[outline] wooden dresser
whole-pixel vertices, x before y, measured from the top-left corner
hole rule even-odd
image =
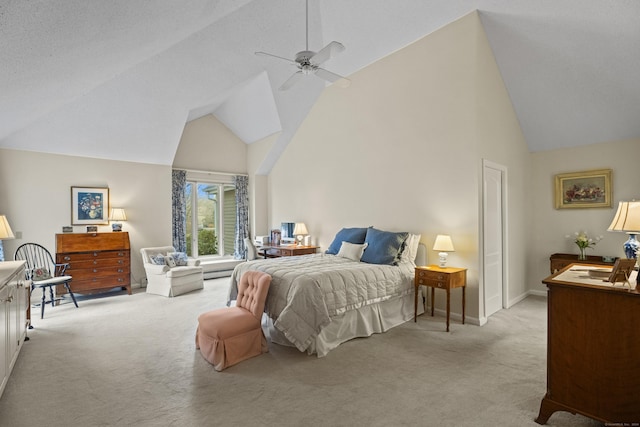
[[[602,280],[585,278],[588,274],[578,270],[570,272],[570,267],[542,281],[548,286],[548,306],[547,391],[542,401],[536,422],[543,425],[555,411],[578,413],[613,426],[635,426],[640,420],[640,370],[638,366],[640,351],[640,292],[618,284],[614,287],[603,284]],[[576,267],[583,271],[589,264]],[[635,283],[635,273],[632,273],[632,283]]]
[[[130,264],[130,246],[128,232],[107,232],[105,233],[76,233],[56,234],[56,263],[69,263],[66,273],[73,277],[70,285],[73,293],[94,293],[108,290],[117,287],[127,290],[131,295]],[[62,294],[65,288],[56,290]]]

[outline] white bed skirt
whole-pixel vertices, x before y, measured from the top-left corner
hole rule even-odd
[[[409,320],[413,320],[414,314],[414,292],[404,296],[346,312],[341,315],[331,318],[331,323],[323,328],[321,332],[311,344],[307,350],[307,354],[315,354],[319,357],[325,356],[328,352],[349,340],[360,337],[367,337],[375,333],[382,333]],[[267,319],[268,332],[271,342],[282,345],[295,347],[281,332],[274,327],[272,318]],[[422,287],[420,287],[418,299],[418,314],[424,313],[424,307],[422,295]]]

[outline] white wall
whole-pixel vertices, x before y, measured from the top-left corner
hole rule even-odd
[[[526,147],[476,13],[473,13],[350,76],[352,83],[348,89],[330,87],[326,89],[269,176],[270,225],[277,228],[282,221],[303,221],[324,251],[340,228],[352,226],[374,226],[381,229],[419,233],[427,247],[430,262],[437,260],[437,254],[431,250],[436,234],[446,233],[452,236],[456,251],[450,255],[449,265],[469,268],[467,316],[478,320],[481,314],[479,287],[479,182],[482,156],[494,157],[509,166],[516,188],[525,180],[527,156]],[[513,271],[514,293],[524,292],[525,272],[523,265]],[[523,224],[525,205],[512,204],[509,208],[515,224]],[[453,296],[452,311],[461,312],[460,297]],[[524,259],[524,247],[513,247],[517,259]],[[491,124],[480,126],[479,120],[491,120]]]
[[[173,163],[173,168],[178,168],[209,171],[232,173],[247,173],[247,146],[222,123],[212,115],[206,115],[201,118],[188,122],[185,126]]]
[[[587,251],[592,255],[625,256],[622,247],[627,235],[606,231],[614,216],[619,201],[636,199],[640,201],[640,169],[637,164],[640,157],[640,139],[630,140],[597,144],[575,148],[571,148],[534,153],[531,156],[533,174],[530,187],[535,213],[528,240],[529,252],[529,288],[540,293],[546,293],[546,289],[540,281],[549,275],[549,256],[554,253],[578,253],[578,248],[571,240],[564,237],[585,229],[592,236],[604,235],[604,239],[596,245],[595,249]],[[595,169],[612,169],[612,208],[573,209],[554,209],[555,174],[590,170]]]
[[[507,265],[505,278],[507,285],[505,298],[509,307],[527,295],[527,281],[522,279],[527,276],[527,249],[520,243],[527,238],[532,209],[528,193],[530,174],[530,154],[519,124],[480,21],[478,21],[476,29],[477,33],[477,43],[476,97],[478,157],[506,167],[507,188],[504,200],[507,205],[507,217],[503,219],[506,226],[504,255]],[[482,271],[480,271],[479,294],[483,293]],[[478,185],[478,194],[482,193],[482,187]],[[482,235],[478,244],[482,247]],[[480,199],[478,209],[482,208]]]
[[[130,233],[132,282],[137,284],[144,273],[139,252],[140,247],[167,245],[171,243],[171,167],[163,166],[22,151],[0,149],[0,212],[6,214],[14,232],[22,232],[22,238],[4,241],[5,258],[12,258],[16,248],[21,244],[29,242],[41,243],[55,255],[55,233],[62,233],[62,226],[71,225],[71,186],[108,187],[110,192],[110,202],[112,206],[125,208],[128,221],[123,223],[123,230]],[[111,232],[111,225],[98,226],[99,232]],[[86,226],[74,226],[74,232],[86,232]]]
[[[257,175],[256,173],[262,166],[263,161],[267,158],[270,149],[277,139],[278,134],[274,134],[259,141],[250,144],[248,148],[247,161],[249,176],[250,210],[250,228],[252,237],[259,235],[268,235],[270,230],[268,219],[268,179],[266,175]]]

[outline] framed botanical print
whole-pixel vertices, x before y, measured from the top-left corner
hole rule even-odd
[[[612,169],[601,169],[580,172],[566,173],[555,175],[555,205],[556,209],[572,208],[588,208],[611,207]]]
[[[79,187],[71,186],[71,203],[72,225],[104,225],[108,224],[109,206],[109,189],[100,187]]]

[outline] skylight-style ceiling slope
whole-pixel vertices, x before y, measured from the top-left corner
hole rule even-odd
[[[136,2],[125,0],[52,0],[0,2],[0,147],[159,164],[171,164],[186,121],[212,112],[247,144],[279,131],[278,137],[260,172],[267,173],[309,112],[325,85],[318,79],[308,79],[285,93],[276,90],[295,70],[287,62],[253,55],[256,50],[291,58],[305,47],[305,6],[303,0],[199,0]],[[640,137],[640,85],[636,83],[640,60],[640,2],[625,0],[606,2],[599,0],[458,0],[411,0],[396,2],[381,0],[309,0],[309,48],[316,51],[334,39],[344,44],[347,50],[329,61],[326,68],[346,76],[477,9],[531,151]]]

